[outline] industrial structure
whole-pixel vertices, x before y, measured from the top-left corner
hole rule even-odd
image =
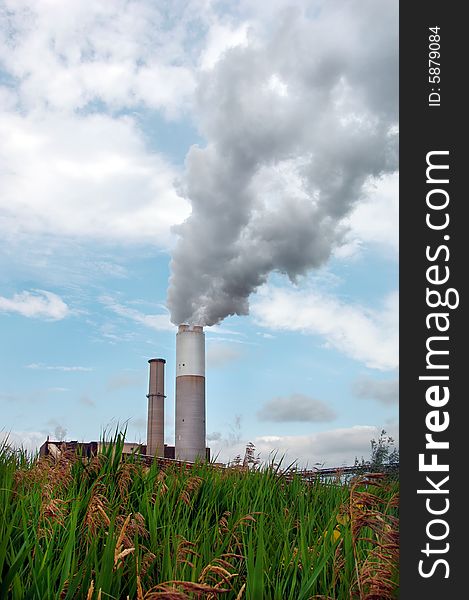
[[[161,358],[157,359],[152,359],[148,361],[150,366],[148,402],[147,435],[146,454],[153,456],[164,456],[164,402],[165,398],[164,389],[164,366],[166,361]]]
[[[175,455],[178,460],[193,462],[198,458],[204,458],[206,451],[205,392],[205,335],[201,326],[184,325],[179,325],[176,337],[176,395],[175,418]]]
[[[205,367],[205,335],[201,326],[181,324],[176,335],[176,374],[175,397],[175,446],[164,444],[165,388],[165,358],[154,358],[149,360],[149,387],[147,396],[148,402],[147,435],[146,444],[124,442],[123,454],[138,453],[143,456],[177,460],[191,463],[199,459],[210,461],[210,448],[206,448]],[[102,449],[102,442],[52,441],[48,437],[40,449],[40,456],[51,455],[57,458],[65,451],[75,451],[85,456],[93,456]]]

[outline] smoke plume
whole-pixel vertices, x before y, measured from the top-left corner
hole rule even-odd
[[[397,2],[378,2],[361,0],[357,2],[336,2],[319,5],[318,14],[311,16],[292,9],[279,16],[277,30],[264,37],[252,33],[247,45],[229,49],[212,70],[201,73],[198,90],[197,109],[200,130],[207,143],[205,147],[192,146],[186,158],[186,169],[180,192],[193,204],[190,217],[176,228],[179,239],[172,257],[168,303],[173,323],[216,324],[229,315],[246,315],[249,310],[249,297],[274,271],[286,274],[291,281],[326,262],[345,234],[344,219],[364,196],[364,185],[370,177],[378,177],[397,170],[398,44]]]

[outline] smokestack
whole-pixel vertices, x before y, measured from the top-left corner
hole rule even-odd
[[[147,441],[147,446],[146,455],[164,457],[164,371],[165,359],[158,358],[148,360],[150,366],[148,404]]]
[[[191,326],[183,324],[179,325],[176,337],[176,408],[175,437],[175,454],[177,459],[192,462],[198,457],[205,460],[206,453],[205,398],[205,336],[202,326]]]

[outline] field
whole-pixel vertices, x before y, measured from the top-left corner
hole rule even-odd
[[[124,461],[119,458],[122,439],[118,436],[102,455],[83,460],[70,456],[55,460],[28,456],[5,446],[0,451],[0,598],[39,600],[71,599],[98,600],[204,599],[263,600],[349,599],[384,600],[398,597],[398,483],[378,476],[365,476],[347,485],[316,481],[310,484],[296,475],[288,480],[273,463],[257,471],[216,468],[200,464],[189,470],[173,467],[161,471],[155,463],[149,468],[133,457]]]

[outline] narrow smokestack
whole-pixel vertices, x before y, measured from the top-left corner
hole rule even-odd
[[[176,337],[176,408],[175,437],[175,454],[177,459],[191,462],[195,461],[197,457],[205,459],[206,448],[205,401],[205,336],[202,326],[179,325]]]
[[[147,441],[147,446],[146,455],[164,457],[164,370],[165,360],[160,358],[158,359],[151,359],[148,361],[150,366],[148,402]]]

